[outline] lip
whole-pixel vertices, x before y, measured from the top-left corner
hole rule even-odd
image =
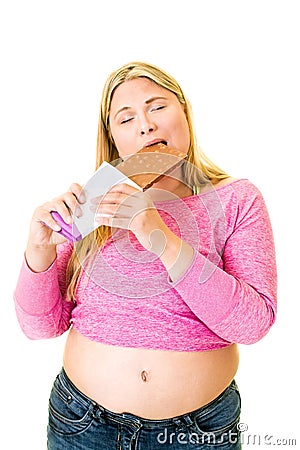
[[[146,142],[144,146],[147,147],[148,147],[157,143],[162,143],[162,142],[166,144],[166,145],[168,144],[166,139],[160,138],[159,138]]]

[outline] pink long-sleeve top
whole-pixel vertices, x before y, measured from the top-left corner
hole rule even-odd
[[[126,230],[118,230],[114,236],[96,255],[91,266],[84,266],[76,291],[76,302],[66,301],[65,271],[73,247],[69,242],[58,246],[56,259],[46,272],[35,273],[23,262],[14,296],[17,316],[23,332],[31,339],[51,338],[62,334],[72,325],[78,332],[92,340],[111,345],[136,348],[160,349],[178,351],[205,351],[225,347],[233,343],[251,344],[261,339],[268,331],[275,321],[277,279],[273,236],[268,213],[262,196],[258,189],[248,180],[240,179],[213,190],[186,198],[154,203],[169,228],[195,249],[192,262],[176,282],[172,282],[159,258],[141,246],[134,235]]]

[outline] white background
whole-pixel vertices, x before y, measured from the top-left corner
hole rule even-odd
[[[243,409],[242,421],[248,425],[247,435],[273,436],[268,442],[271,446],[278,439],[299,439],[297,412],[299,370],[295,363],[299,357],[299,261],[299,192],[298,183],[299,165],[296,160],[299,149],[299,77],[299,1],[240,1],[194,1],[190,0],[112,1],[104,5],[103,1],[11,1],[2,2],[0,8],[1,75],[0,91],[1,137],[1,371],[1,448],[39,450],[46,448],[47,403],[51,385],[61,365],[65,336],[50,341],[30,341],[21,332],[15,317],[12,297],[26,241],[30,217],[36,206],[66,190],[72,181],[84,182],[94,170],[94,163],[98,110],[103,83],[109,73],[127,61],[140,60],[156,64],[175,76],[192,103],[200,145],[211,159],[235,177],[247,177],[259,187],[267,202],[274,230],[277,251],[279,280],[279,306],[277,323],[262,341],[252,346],[240,346],[241,362],[237,378],[242,395]],[[269,448],[263,443],[244,448]]]

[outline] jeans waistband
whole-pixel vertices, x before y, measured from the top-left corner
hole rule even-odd
[[[97,410],[99,416],[117,423],[126,425],[130,424],[139,428],[166,428],[175,425],[188,425],[193,423],[195,416],[199,417],[206,414],[208,410],[214,407],[216,403],[220,402],[226,395],[230,388],[237,388],[235,380],[233,380],[227,388],[217,397],[207,404],[195,410],[175,417],[164,419],[154,420],[150,419],[146,419],[131,413],[116,413],[105,408],[81,392],[71,381],[63,368],[62,369],[58,376],[60,381],[70,393],[88,408],[92,406]]]

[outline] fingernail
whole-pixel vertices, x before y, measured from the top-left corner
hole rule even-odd
[[[82,203],[85,203],[86,199],[85,193],[82,191],[79,197],[79,201]]]
[[[77,206],[75,209],[74,214],[77,216],[75,217],[80,217],[82,216],[82,212],[81,208]]]
[[[104,195],[100,195],[102,196],[92,198],[90,201],[91,204],[96,204],[98,205],[101,201],[103,199]]]

